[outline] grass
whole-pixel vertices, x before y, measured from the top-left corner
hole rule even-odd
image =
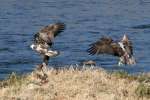
[[[7,79],[0,82],[0,88],[10,87],[15,86],[20,86],[28,82],[29,81],[27,77],[28,76],[22,76],[24,75],[20,76],[15,73],[13,71],[12,74],[9,75]]]
[[[84,65],[84,68],[77,69],[72,67],[68,68],[59,69],[55,69],[51,68],[46,71],[46,73],[48,76],[48,82],[46,83],[41,83],[41,80],[36,76],[38,75],[42,75],[42,73],[38,71],[34,71],[31,73],[27,75],[23,76],[18,76],[14,73],[11,74],[8,79],[0,82],[0,100],[82,100],[134,100],[150,100],[150,83],[149,79],[150,75],[146,74],[136,75],[130,75],[126,72],[124,71],[120,71],[109,73],[103,69],[99,68],[86,68]]]
[[[144,97],[150,98],[150,85],[144,84],[139,84],[139,85],[136,90],[136,93],[138,96],[143,98]]]
[[[139,77],[134,75],[129,74],[125,71],[119,70],[121,71],[116,71],[111,74],[114,75],[116,77],[123,79],[123,78],[129,80],[134,81],[132,80],[137,80],[141,79],[142,76]]]

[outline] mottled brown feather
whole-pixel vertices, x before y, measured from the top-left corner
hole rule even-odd
[[[108,54],[116,56],[120,56],[124,54],[124,53],[120,46],[110,38],[108,37],[104,37],[102,38],[96,42],[90,45],[90,47],[87,51],[92,55],[97,54]]]
[[[48,25],[43,28],[36,34],[35,35],[35,41],[36,43],[39,42],[43,44],[46,43],[50,45],[51,46],[53,42],[54,37],[55,37],[65,29],[65,24],[63,23],[55,23],[57,24],[52,24]]]

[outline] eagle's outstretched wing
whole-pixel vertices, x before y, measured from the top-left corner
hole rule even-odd
[[[102,38],[98,41],[90,45],[90,48],[86,51],[90,52],[88,53],[92,55],[97,54],[108,54],[116,56],[120,56],[123,55],[124,52],[123,51],[119,45],[115,42],[112,42],[114,41],[110,38],[108,37],[104,37]]]
[[[54,37],[56,36],[60,33],[65,29],[65,24],[63,23],[54,23],[56,24],[51,24],[46,26],[39,31],[39,32],[35,34],[34,38],[34,42],[37,43],[41,43],[42,44],[46,43],[50,45],[51,47]]]

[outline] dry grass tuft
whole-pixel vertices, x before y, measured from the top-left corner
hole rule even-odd
[[[146,84],[141,84],[137,87],[136,92],[136,93],[138,96],[143,98],[144,97],[150,98],[150,85]]]
[[[40,72],[35,71],[28,75],[21,77],[20,77],[13,73],[9,78],[10,79],[1,82],[0,85],[0,100],[149,100],[150,98],[150,89],[148,79],[149,75],[143,78],[144,75],[140,76],[135,76],[127,74],[129,73],[118,71],[120,72],[117,72],[109,73],[104,70],[100,68],[87,68],[85,67],[81,69],[78,69],[71,67],[70,68],[58,69],[57,70],[52,68],[46,71],[46,73],[48,76],[48,82],[42,84],[40,79],[37,78],[37,73],[40,74]]]

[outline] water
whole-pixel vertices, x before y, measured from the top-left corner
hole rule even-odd
[[[150,53],[149,48],[150,50],[150,28],[148,27],[142,28],[138,28],[138,25],[150,25],[150,3],[145,0],[82,0],[21,0],[4,0],[0,2],[0,79],[7,77],[9,73],[16,72],[21,74],[32,71],[35,67],[35,65],[41,63],[41,57],[36,53],[29,48],[29,46],[32,42],[33,34],[40,30],[42,27],[51,23],[59,22],[64,22],[67,26],[66,30],[59,36],[55,39],[55,43],[53,48],[60,51],[62,53],[57,57],[50,59],[49,64],[50,65],[60,66],[64,65],[77,64],[85,60],[92,60],[96,61],[97,65],[101,66],[106,69],[124,69],[130,72],[144,72],[150,71],[150,59],[149,57]],[[128,66],[118,67],[116,66],[118,58],[111,56],[106,55],[96,56],[89,56],[86,50],[89,44],[98,40],[101,36],[106,35],[113,37],[114,39],[118,39],[122,37],[125,32],[133,42],[134,46],[134,54],[136,58],[137,62],[137,66]]]

